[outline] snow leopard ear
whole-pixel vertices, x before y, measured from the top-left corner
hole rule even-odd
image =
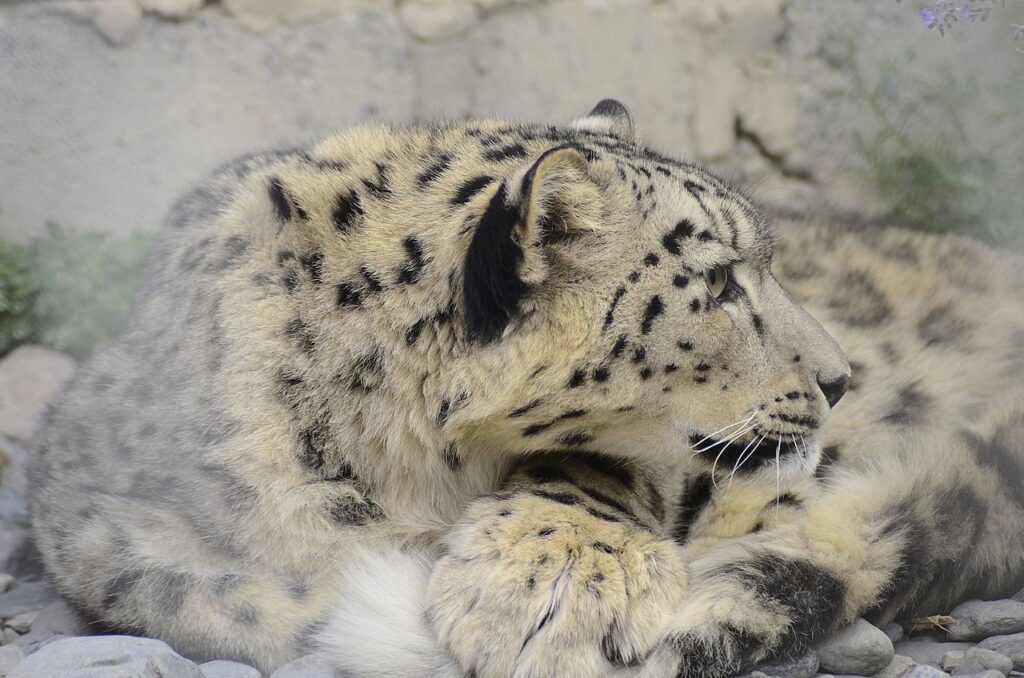
[[[585,130],[614,135],[628,141],[635,141],[635,132],[632,119],[626,107],[619,101],[612,99],[603,99],[585,117],[579,118],[571,123],[570,128]]]
[[[463,293],[466,330],[469,340],[484,344],[494,341],[504,333],[518,313],[521,302],[533,287],[540,285],[550,275],[551,261],[544,249],[564,245],[597,227],[600,213],[600,193],[589,175],[586,149],[572,145],[564,145],[547,150],[534,162],[507,178],[497,190],[479,223],[467,250],[464,266]]]

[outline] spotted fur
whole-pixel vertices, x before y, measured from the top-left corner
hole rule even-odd
[[[47,568],[62,593],[89,616],[116,630],[159,636],[195,659],[238,658],[267,670],[316,648],[356,675],[594,676],[598,675],[721,676],[772,653],[795,651],[858,613],[884,620],[938,609],[960,596],[998,594],[1020,583],[1021,490],[1024,408],[1019,265],[966,242],[890,231],[867,233],[784,221],[774,235],[750,200],[710,174],[640,145],[623,105],[608,100],[568,127],[494,121],[353,129],[306,150],[250,157],[224,168],[176,205],[154,254],[129,329],[83,367],[40,429],[32,495],[34,529]],[[713,271],[727,271],[729,283],[714,293],[708,283]],[[885,252],[917,252],[914,262]]]

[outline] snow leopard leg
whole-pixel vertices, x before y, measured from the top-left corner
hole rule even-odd
[[[79,511],[80,521],[48,524],[46,515],[36,515],[37,535],[46,564],[60,590],[89,619],[112,632],[161,638],[181,653],[197,661],[232,659],[248,663],[267,671],[314,649],[310,640],[324,622],[337,594],[337,581],[328,577],[289,576],[282,573],[258,571],[243,561],[205,556],[210,545],[189,537],[183,526],[173,527],[168,523],[157,529],[155,520],[147,528],[160,538],[148,539],[138,533],[147,529],[145,520],[133,521],[103,509]]]
[[[957,431],[916,432],[914,438],[894,439],[892,452],[872,465],[829,468],[801,491],[770,500],[746,517],[748,535],[720,536],[741,527],[737,516],[723,507],[731,498],[710,494],[704,506],[684,505],[692,528],[685,548],[689,567],[690,587],[672,621],[668,640],[645,667],[645,675],[726,676],[771,655],[799,653],[816,639],[860,615],[879,623],[948,611],[959,599],[1012,594],[1024,581],[1024,422],[1018,413],[984,435]]]

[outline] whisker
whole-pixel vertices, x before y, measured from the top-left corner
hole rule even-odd
[[[696,453],[701,453],[706,452],[720,445],[730,443],[756,427],[756,424],[752,424],[735,432],[726,438],[696,450]]]
[[[747,423],[756,416],[757,412],[755,410],[746,420],[733,423],[705,436],[703,439],[693,444],[693,447],[699,446],[702,443],[712,438],[716,435],[736,426],[741,426]]]
[[[715,489],[718,489],[717,480],[715,475],[717,464],[721,457],[728,448],[728,444],[751,429],[756,428],[756,424],[748,427],[725,441],[721,441],[726,443],[719,452],[714,461],[711,472],[711,478]],[[715,446],[711,446],[708,450]]]
[[[737,457],[737,461],[733,468],[729,478],[729,483],[727,488],[727,492],[731,485],[736,473],[742,465],[752,453],[764,438],[766,434],[762,434],[753,438],[741,452]],[[744,457],[748,449],[752,449],[748,456],[748,457]]]
[[[735,433],[729,437],[706,446],[695,450],[691,457],[692,458],[696,456],[707,452],[721,445],[727,446],[735,440],[745,434],[754,429],[757,425],[751,424]]]
[[[765,439],[766,439],[769,434],[765,433],[758,437],[748,453],[744,456],[741,455],[741,459],[739,463],[740,469],[752,457],[756,450]],[[743,449],[746,451],[747,447]]]
[[[776,515],[779,508],[779,495],[781,491],[781,464],[780,460],[781,444],[781,436],[777,442],[775,457],[776,469],[776,478],[777,482],[775,508]]]

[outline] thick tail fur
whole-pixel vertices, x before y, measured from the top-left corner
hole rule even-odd
[[[365,551],[355,555],[345,569],[343,593],[327,624],[317,637],[317,645],[336,667],[356,676],[371,678],[461,678],[463,673],[448,654],[439,645],[427,622],[426,594],[432,563],[428,557],[394,548]]]

